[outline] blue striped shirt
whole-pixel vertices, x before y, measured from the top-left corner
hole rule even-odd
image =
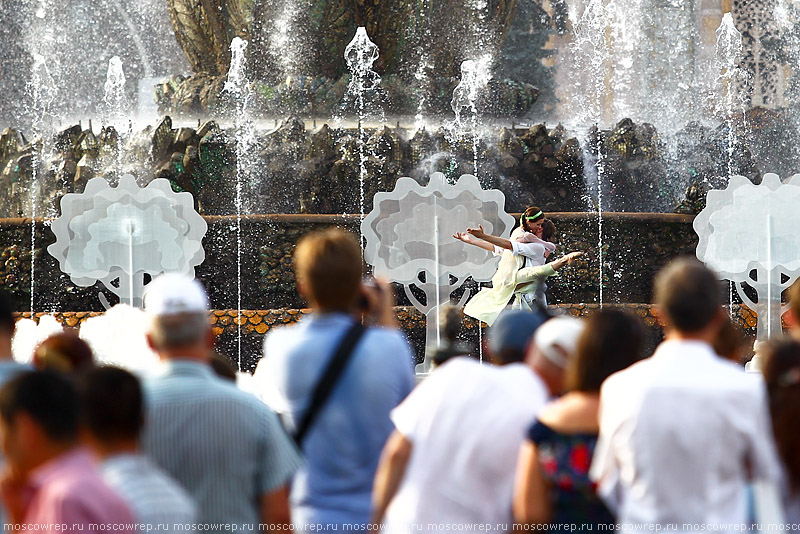
[[[256,529],[259,522],[259,497],[285,485],[301,463],[296,447],[284,432],[274,412],[253,396],[236,388],[232,383],[218,379],[208,365],[190,360],[167,361],[164,374],[145,382],[146,416],[141,446],[144,452],[186,489],[198,505],[198,521],[206,532],[226,531],[225,525],[237,525],[240,530]]]
[[[185,525],[195,525],[196,506],[183,488],[170,478],[147,458],[140,454],[124,453],[111,456],[103,461],[100,466],[100,471],[104,481],[126,501],[139,525],[168,534],[175,532],[182,532]]]

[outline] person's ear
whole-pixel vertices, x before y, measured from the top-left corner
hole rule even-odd
[[[314,307],[314,303],[311,297],[307,287],[305,283],[300,279],[296,279],[296,285],[298,293],[303,300],[307,303],[309,307]]]
[[[782,318],[788,328],[793,329],[798,328],[798,321],[793,309],[789,308],[783,315]]]
[[[216,345],[217,337],[214,333],[212,328],[209,327],[207,330],[205,340],[206,344],[209,349],[213,349]]]
[[[146,339],[148,347],[154,352],[158,352],[157,348],[150,333],[146,333]]]
[[[662,310],[660,306],[655,303],[651,308],[651,312],[655,319],[658,325],[664,330],[668,329],[668,324]]]

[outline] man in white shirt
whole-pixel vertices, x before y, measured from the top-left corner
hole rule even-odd
[[[721,293],[717,277],[696,260],[680,259],[667,266],[656,278],[654,292],[658,313],[666,329],[666,338],[651,357],[609,377],[601,388],[600,433],[590,474],[599,484],[599,493],[617,513],[618,523],[634,533],[657,528],[674,531],[705,530],[735,531],[748,521],[746,485],[749,481],[774,482],[779,473],[768,413],[766,391],[760,375],[746,375],[738,365],[716,356],[710,344],[718,332],[722,320]]]
[[[374,495],[375,523],[385,522],[385,529],[393,534],[445,530],[499,532],[509,531],[512,525],[511,504],[517,455],[527,429],[550,396],[561,392],[566,354],[573,352],[583,322],[570,318],[551,319],[542,325],[542,316],[531,311],[505,311],[492,328],[489,344],[494,365],[486,365],[468,357],[454,357],[438,368],[391,413],[396,428],[384,449],[375,481]],[[525,348],[535,329],[536,335],[526,361]],[[553,330],[555,334],[540,337],[539,332]]]

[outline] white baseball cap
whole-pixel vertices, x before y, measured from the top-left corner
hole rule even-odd
[[[555,317],[548,320],[536,330],[533,340],[535,346],[544,357],[562,369],[567,366],[568,360],[574,353],[577,347],[577,342],[585,327],[584,321],[571,317]]]
[[[209,309],[209,303],[206,291],[199,281],[186,275],[173,273],[168,273],[159,276],[147,285],[144,296],[144,307],[146,312],[153,316],[164,316],[188,313],[207,313]]]

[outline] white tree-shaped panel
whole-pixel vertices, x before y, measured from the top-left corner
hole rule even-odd
[[[121,176],[117,187],[111,187],[102,177],[89,180],[83,194],[66,194],[61,201],[61,216],[54,221],[51,227],[57,241],[48,247],[48,252],[59,261],[60,267],[77,286],[89,287],[99,281],[109,290],[120,297],[122,303],[141,307],[145,274],[153,276],[166,272],[175,272],[193,276],[195,267],[203,262],[205,257],[202,240],[207,230],[207,223],[194,209],[193,198],[190,193],[174,193],[167,179],[154,179],[145,188],[140,188],[131,174]],[[101,293],[101,300],[108,305]]]

